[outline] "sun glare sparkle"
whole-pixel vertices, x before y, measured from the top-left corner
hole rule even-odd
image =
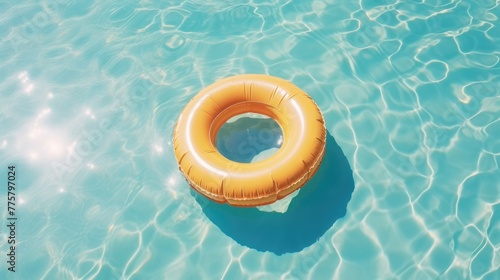
[[[167,185],[170,186],[174,186],[176,184],[177,180],[178,179],[174,176],[171,176],[167,181]]]
[[[25,89],[25,92],[29,93],[30,92],[33,90],[34,86],[33,84],[29,84]]]
[[[157,144],[156,143],[153,147],[156,152],[159,153],[163,152],[163,147],[160,146],[162,145]]]

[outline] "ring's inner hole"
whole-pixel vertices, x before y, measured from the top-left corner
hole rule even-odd
[[[242,163],[248,163],[260,161],[270,157],[281,147],[283,140],[283,133],[278,123],[273,119],[265,115],[253,113],[244,113],[233,117],[223,124],[216,136],[215,144],[219,152],[225,157],[230,160]]]

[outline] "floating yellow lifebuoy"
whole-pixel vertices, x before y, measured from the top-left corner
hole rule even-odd
[[[235,76],[221,80],[207,87],[197,94],[185,107],[179,118],[174,131],[174,151],[180,169],[191,187],[203,195],[217,202],[246,207],[270,204],[288,195],[304,185],[312,177],[319,167],[325,151],[326,131],[323,116],[314,101],[303,91],[288,81],[271,76],[254,74]],[[219,153],[215,145],[216,135],[223,124],[232,117],[244,113],[259,113],[274,119],[281,127],[284,139],[282,145],[276,153],[263,161],[252,163],[240,163],[229,160]]]

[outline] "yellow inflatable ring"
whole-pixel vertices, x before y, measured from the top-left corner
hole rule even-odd
[[[190,186],[203,195],[217,202],[246,207],[270,204],[286,196],[301,187],[312,177],[319,167],[325,151],[326,131],[323,116],[314,101],[303,91],[288,81],[271,76],[254,74],[235,76],[221,80],[207,87],[200,92],[188,103],[179,117],[174,132],[174,152],[180,169]],[[229,160],[219,153],[215,145],[216,135],[223,124],[232,117],[249,112],[262,114],[274,119],[281,127],[284,139],[282,145],[276,153],[267,159],[253,163],[240,163]]]

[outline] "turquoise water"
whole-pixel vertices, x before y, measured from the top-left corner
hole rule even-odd
[[[0,241],[1,279],[486,279],[500,279],[500,30],[498,1],[357,1],[123,1],[0,1],[0,145],[2,237]],[[309,93],[323,111],[328,132],[326,161],[311,182],[293,199],[286,213],[268,212],[257,209],[235,209],[212,203],[192,192],[177,169],[171,142],[172,128],[184,105],[201,89],[221,78],[242,73],[264,73],[287,79]],[[16,165],[17,264],[15,273],[7,271],[7,166]]]

